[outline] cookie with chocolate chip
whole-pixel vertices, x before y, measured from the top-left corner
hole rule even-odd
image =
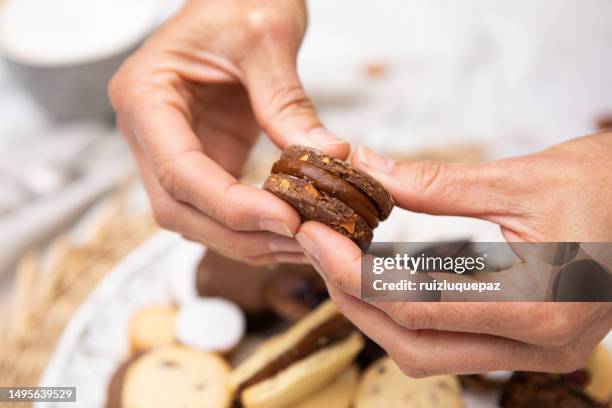
[[[389,194],[380,183],[364,172],[343,161],[331,157],[316,149],[300,146],[290,146],[282,152],[280,159],[274,163],[271,173],[263,187],[273,193],[294,207],[304,220],[312,220],[322,222],[351,239],[364,251],[368,248],[373,236],[373,230],[378,224],[379,220],[385,220],[389,215],[393,207],[393,202]]]
[[[204,352],[178,345],[171,345],[155,348],[146,352],[137,354],[119,366],[109,383],[106,408],[146,407],[202,407],[229,408],[231,399],[228,384],[229,365],[216,354]]]
[[[354,408],[371,408],[384,407],[421,408],[425,407],[436,408],[464,408],[463,393],[458,378],[450,375],[435,376],[418,379],[411,378],[405,375],[389,357],[384,357],[372,364],[364,373],[358,386],[354,404]]]

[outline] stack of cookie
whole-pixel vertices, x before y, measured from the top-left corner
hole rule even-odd
[[[271,174],[264,184],[264,188],[276,195],[294,207],[304,221],[313,220],[327,225],[354,241],[363,251],[367,250],[373,238],[373,229],[377,227],[379,220],[386,220],[390,214],[394,204],[389,194],[381,184],[366,173],[353,167],[349,163],[333,158],[316,149],[300,146],[289,146],[282,154],[279,160],[273,164]]]

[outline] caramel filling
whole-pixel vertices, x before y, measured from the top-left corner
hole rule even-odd
[[[341,201],[350,207],[367,222],[370,227],[375,228],[378,224],[378,212],[375,206],[367,196],[351,184],[339,177],[337,177],[327,171],[302,160],[288,159],[280,159],[274,165],[272,169],[272,173],[281,173],[307,180],[313,184],[315,188],[324,192]]]

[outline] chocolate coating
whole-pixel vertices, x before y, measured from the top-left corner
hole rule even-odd
[[[238,386],[238,393],[249,387],[272,377],[290,366],[294,363],[307,357],[322,349],[346,338],[355,330],[354,326],[342,315],[336,315],[336,316],[322,323],[309,332],[291,348],[264,366],[250,378]]]
[[[530,372],[515,372],[505,387],[500,402],[500,406],[506,408],[600,408],[605,408],[605,405],[596,402],[586,395],[580,385],[574,384],[568,381],[562,376],[553,374]]]
[[[378,225],[378,211],[370,199],[350,183],[339,177],[335,176],[329,172],[305,161],[294,159],[284,159],[282,158],[273,165],[272,172],[286,174],[310,181],[318,190],[323,191],[354,209],[373,229]]]

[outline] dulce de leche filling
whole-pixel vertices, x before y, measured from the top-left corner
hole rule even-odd
[[[238,386],[238,393],[249,387],[272,377],[288,367],[295,362],[303,359],[325,347],[337,342],[345,339],[355,330],[353,325],[342,315],[338,315],[324,322],[306,334],[302,339],[289,349],[275,359],[269,362],[264,366],[250,378]]]
[[[315,188],[324,192],[341,201],[350,207],[366,221],[370,227],[375,228],[378,224],[378,211],[370,199],[358,189],[348,182],[339,177],[337,177],[325,170],[315,166],[307,162],[293,159],[281,159],[273,164],[272,173],[281,173],[307,180],[311,182]]]

